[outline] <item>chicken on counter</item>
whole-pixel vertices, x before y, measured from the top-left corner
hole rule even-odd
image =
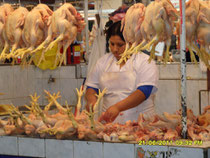
[[[27,9],[23,7],[19,7],[19,8],[15,10],[10,14],[8,16],[6,21],[5,26],[3,33],[4,40],[5,42],[3,51],[2,51],[0,59],[2,59],[1,60],[6,58],[9,51],[10,46],[12,47],[10,53],[13,54],[15,50],[19,47],[25,47],[25,45],[22,38],[22,32],[26,16],[27,16],[28,12],[28,10]]]

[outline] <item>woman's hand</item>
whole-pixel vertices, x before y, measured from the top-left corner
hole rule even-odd
[[[100,122],[103,121],[101,122],[105,121],[107,123],[113,122],[119,114],[120,112],[120,111],[117,106],[113,105],[114,106],[110,106],[106,111],[106,112],[101,115],[99,119]]]

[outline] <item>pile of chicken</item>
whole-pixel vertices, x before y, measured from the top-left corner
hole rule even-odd
[[[156,0],[150,3],[146,8],[140,3],[135,4],[129,8],[122,23],[123,28],[123,35],[125,39],[126,43],[126,49],[118,63],[125,61],[130,58],[131,54],[132,54],[145,49],[150,50],[150,60],[155,58],[155,49],[156,45],[160,42],[165,42],[166,50],[164,54],[163,53],[165,63],[169,60],[169,50],[171,42],[171,36],[174,32],[175,26],[177,27],[176,32],[179,37],[180,33],[180,24],[175,25],[178,20],[178,13],[177,11],[169,0]],[[205,2],[197,0],[189,0],[186,4],[186,44],[188,49],[189,49],[192,61],[196,63],[196,60],[193,51],[193,49],[209,69],[210,51],[210,11],[209,2]],[[195,45],[196,39],[200,45],[200,49]],[[133,43],[131,47],[129,46]]]
[[[26,64],[30,56],[29,64],[31,63],[37,51],[42,51],[41,56],[38,65],[45,60],[44,56],[45,52],[49,50],[57,44],[57,53],[55,63],[55,65],[60,63],[60,65],[64,62],[66,65],[66,50],[75,39],[77,34],[77,32],[81,32],[85,24],[83,19],[73,6],[69,3],[65,3],[59,8],[53,12],[47,5],[43,4],[39,4],[35,7],[29,12],[26,8],[20,7],[14,10],[12,9],[11,5],[7,4],[0,6],[0,48],[4,48],[3,49],[0,55],[0,60],[3,60],[13,58],[14,62],[18,57],[22,58],[23,64]],[[63,55],[60,51],[63,46]]]
[[[103,124],[95,119],[96,110],[99,104],[100,100],[106,92],[106,90],[104,90],[97,95],[98,100],[93,107],[89,111],[83,110],[81,113],[81,99],[84,92],[81,87],[79,91],[77,88],[78,102],[74,114],[71,107],[70,109],[66,102],[66,107],[61,106],[56,99],[60,98],[60,93],[55,94],[51,94],[47,91],[45,91],[49,103],[42,110],[38,103],[39,96],[35,95],[31,97],[31,106],[24,105],[30,111],[25,114],[12,104],[7,110],[11,116],[7,119],[0,119],[0,135],[22,135],[35,136],[43,138],[71,139],[94,140],[117,142],[137,142],[141,140],[175,140],[181,138],[181,112],[179,111],[175,114],[171,114],[164,112],[162,116],[156,115],[148,117],[148,115],[140,114],[137,122],[128,121],[124,124],[110,123]],[[191,140],[201,140],[210,141],[210,106],[207,106],[204,110],[203,114],[195,117],[191,110],[187,110],[187,117],[188,135]],[[56,105],[57,111],[53,113],[49,110],[52,105]]]

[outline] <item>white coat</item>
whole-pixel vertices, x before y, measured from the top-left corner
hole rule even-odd
[[[135,107],[122,112],[113,122],[124,123],[128,120],[137,120],[140,113],[146,113],[149,115],[154,115],[154,94],[157,90],[158,72],[155,62],[148,63],[149,56],[145,54],[141,53],[132,56],[121,69],[116,63],[116,58],[110,53],[99,59],[94,70],[92,71],[90,76],[87,80],[86,85],[96,88],[100,88],[102,90],[107,87],[107,92],[103,99],[103,103],[102,112],[105,112],[109,107],[122,100],[129,96],[133,92],[140,86],[146,85],[150,85],[154,86],[152,93],[149,98],[139,105]]]

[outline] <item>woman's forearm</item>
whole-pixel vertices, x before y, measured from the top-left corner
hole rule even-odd
[[[97,99],[98,98],[94,95],[97,94],[95,90],[91,88],[90,88],[86,90],[85,98],[89,107],[89,105],[94,105],[96,103]]]
[[[142,103],[146,98],[144,94],[144,93],[139,90],[134,91],[131,95],[130,95],[126,98],[119,102],[113,105],[114,106],[116,106],[119,110],[120,111],[124,111],[135,107]]]

